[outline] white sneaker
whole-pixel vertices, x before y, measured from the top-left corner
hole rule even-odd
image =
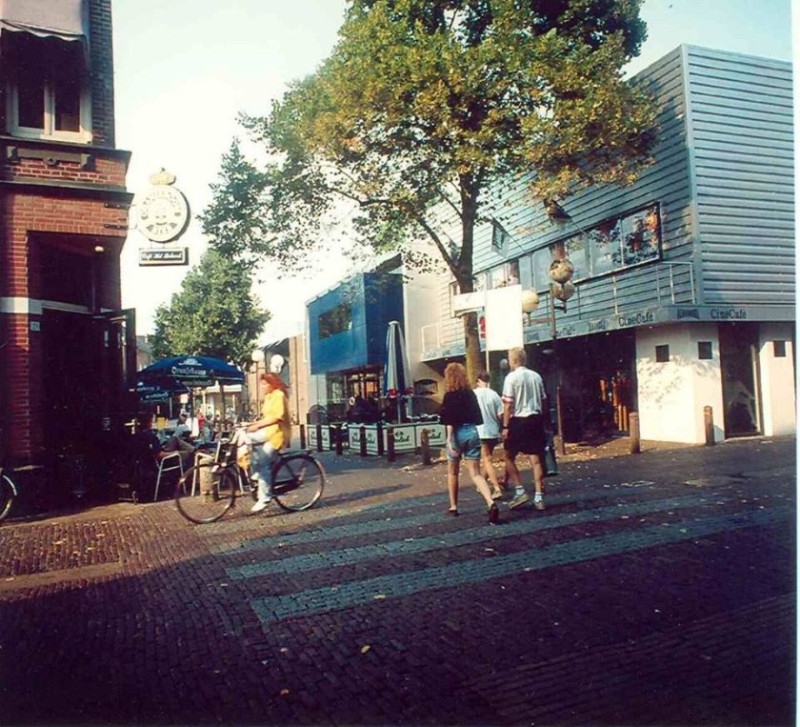
[[[250,512],[254,514],[259,513],[263,511],[267,508],[269,504],[269,500],[258,500],[251,508]]]

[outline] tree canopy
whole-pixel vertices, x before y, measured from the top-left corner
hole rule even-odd
[[[262,309],[251,291],[251,278],[249,269],[244,262],[224,257],[214,249],[206,252],[197,265],[188,272],[179,291],[172,295],[169,305],[160,305],[155,314],[155,332],[153,338],[153,353],[158,358],[177,355],[208,355],[232,362],[244,369],[249,365],[252,352],[270,314]]]
[[[243,122],[268,155],[262,168],[244,158],[235,145],[227,159],[227,172],[203,221],[225,219],[225,234],[212,235],[212,243],[228,253],[269,257],[289,266],[305,259],[320,241],[324,216],[340,199],[356,204],[354,224],[359,241],[380,253],[426,238],[455,277],[462,293],[473,290],[474,229],[491,186],[522,175],[529,179],[532,195],[541,201],[561,200],[587,184],[632,182],[655,144],[655,105],[645,90],[623,79],[622,68],[638,52],[647,32],[639,14],[640,0],[351,0],[336,47],[313,75],[295,82],[265,117],[244,117]],[[476,317],[468,314],[465,324],[468,369],[474,374],[480,360]],[[437,226],[437,212],[447,208],[460,222],[460,240],[450,241]]]

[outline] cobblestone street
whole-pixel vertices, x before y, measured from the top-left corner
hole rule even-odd
[[[707,447],[647,448],[638,456],[566,456],[558,477],[547,479],[546,511],[501,509],[502,525],[487,526],[482,502],[462,472],[461,517],[446,517],[445,465],[424,466],[401,456],[397,462],[324,454],[330,481],[320,504],[306,513],[284,514],[276,507],[252,517],[244,500],[222,521],[204,527],[187,524],[170,501],[141,505],[121,503],[36,520],[7,522],[0,527],[0,719],[2,723],[188,724],[751,725],[795,724],[796,644],[796,439],[753,438]]]

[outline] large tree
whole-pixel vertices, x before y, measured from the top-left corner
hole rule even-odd
[[[624,80],[621,69],[638,53],[647,31],[639,16],[640,0],[351,0],[336,47],[313,75],[295,83],[265,118],[244,117],[243,123],[267,152],[267,165],[258,167],[232,146],[227,173],[202,221],[209,223],[211,243],[230,254],[269,257],[291,266],[307,258],[321,239],[326,213],[343,199],[356,203],[355,228],[361,242],[377,251],[407,246],[411,241],[427,238],[456,279],[462,293],[473,291],[474,232],[490,187],[521,175],[529,177],[532,194],[544,203],[564,198],[586,184],[632,182],[655,142],[655,104],[644,90]],[[476,316],[464,318],[468,370],[473,375],[481,363]],[[443,209],[456,216],[461,237],[451,240],[438,224]],[[248,186],[248,194],[238,197],[236,192]]]
[[[156,357],[191,354],[213,356],[246,368],[249,364],[255,344],[271,314],[262,309],[253,293],[249,269],[243,261],[223,257],[217,250],[210,249],[186,275],[178,292],[172,295],[169,305],[160,305],[155,314],[155,332],[153,338],[153,352]]]

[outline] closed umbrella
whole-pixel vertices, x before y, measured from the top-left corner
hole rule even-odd
[[[397,404],[397,414],[398,422],[402,421],[401,412],[401,400],[412,391],[411,380],[403,332],[398,321],[391,321],[388,325],[386,340],[386,363],[384,375],[384,394],[390,398],[396,398]]]

